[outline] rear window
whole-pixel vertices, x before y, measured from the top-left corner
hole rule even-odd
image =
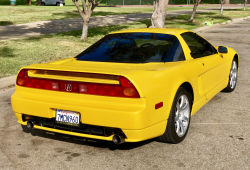
[[[77,56],[77,60],[87,61],[108,62],[131,63],[136,63],[159,62],[167,62],[180,61],[185,60],[183,50],[179,41],[176,37],[172,35],[151,33],[122,33],[120,34],[111,34],[104,37],[94,44]]]

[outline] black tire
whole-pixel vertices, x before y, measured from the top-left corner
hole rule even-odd
[[[45,6],[45,3],[43,1],[41,5],[44,6]]]
[[[57,1],[56,6],[60,6],[60,2],[58,2]]]
[[[185,88],[181,87],[177,90],[172,106],[168,120],[166,129],[163,135],[159,137],[158,138],[159,141],[167,143],[171,143],[176,144],[182,142],[185,138],[188,132],[188,128],[189,129],[191,114],[190,116],[192,104],[192,98],[190,92],[188,92]],[[189,107],[185,109],[186,114],[188,114],[188,120],[185,120],[186,122],[183,123],[188,123],[184,127],[182,121],[182,128],[186,129],[185,131],[183,130],[183,132],[181,136],[177,134],[177,124],[179,120],[178,120],[176,124],[176,118],[179,119],[181,119],[178,117],[181,117],[179,113],[179,116],[176,116],[177,111],[177,102],[180,102],[182,96],[186,96],[185,100],[187,100],[188,106],[186,107]],[[179,126],[180,128],[180,125]]]
[[[234,58],[232,62],[231,68],[230,71],[228,84],[226,88],[221,91],[226,92],[228,92],[229,93],[233,91],[234,91],[235,88],[237,83],[237,76],[238,68],[237,59]],[[232,87],[232,82],[233,80],[231,79],[235,79],[235,83]],[[236,67],[235,69],[234,67],[234,63]]]

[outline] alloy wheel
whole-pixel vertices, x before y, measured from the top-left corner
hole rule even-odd
[[[230,75],[230,88],[233,89],[234,89],[235,85],[236,85],[237,75],[237,66],[236,61],[233,61],[231,68]]]
[[[175,114],[175,126],[176,134],[180,137],[181,137],[185,134],[187,130],[189,125],[190,113],[190,106],[188,98],[185,94],[182,94],[179,98],[176,105]]]

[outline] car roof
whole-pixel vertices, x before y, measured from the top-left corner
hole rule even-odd
[[[133,33],[137,32],[152,33],[168,34],[174,35],[181,34],[185,32],[191,32],[188,30],[183,29],[169,28],[141,28],[139,29],[132,29],[119,31],[110,33],[110,34],[123,33]]]

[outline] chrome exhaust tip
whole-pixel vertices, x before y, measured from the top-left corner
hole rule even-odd
[[[116,134],[114,135],[112,140],[114,144],[118,145],[124,143],[125,143],[125,137],[124,136],[119,134]]]
[[[34,121],[32,120],[28,120],[27,123],[27,128],[29,129],[33,129],[34,125]]]

